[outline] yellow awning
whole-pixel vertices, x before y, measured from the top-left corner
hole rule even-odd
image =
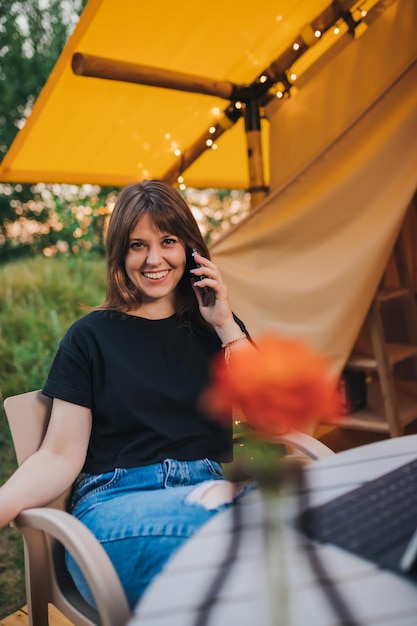
[[[230,103],[223,97],[97,78],[75,75],[71,67],[73,55],[78,53],[193,75],[220,82],[225,81],[242,86],[252,84],[269,65],[288,50],[304,28],[327,10],[334,11],[329,0],[263,0],[259,3],[189,0],[177,4],[167,0],[143,3],[136,0],[90,0],[38,99],[24,128],[20,131],[0,166],[0,180],[6,182],[87,183],[119,187],[133,180],[152,177],[162,178],[212,125],[217,123]],[[244,122],[242,118],[215,141],[216,149],[208,149],[185,170],[184,179],[187,186],[248,188],[248,149]],[[266,185],[268,181],[268,133],[262,130],[262,143]]]

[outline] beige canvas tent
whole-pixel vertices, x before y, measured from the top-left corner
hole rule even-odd
[[[332,2],[326,0],[280,1],[249,4],[184,2],[177,6],[164,0],[144,5],[135,1],[91,0],[28,119],[0,166],[0,181],[93,183],[118,186],[143,177],[160,177],[175,183],[180,175],[188,186],[250,187],[256,200],[252,215],[211,247],[230,287],[233,306],[255,337],[267,330],[303,338],[331,358],[336,370],[341,370],[353,345],[417,187],[417,7],[415,0],[371,0]],[[410,231],[410,260],[416,274],[414,231]],[[110,80],[97,77],[105,73]]]
[[[391,253],[397,235],[417,188],[417,39],[414,34],[417,21],[417,3],[405,0],[391,4],[366,33],[337,54],[291,99],[270,112],[271,177],[269,198],[236,229],[214,245],[212,251],[232,289],[235,308],[244,312],[256,334],[268,329],[281,333],[303,337],[330,356],[339,371],[350,353]],[[417,288],[417,234],[414,215],[410,213],[406,228],[411,271]]]

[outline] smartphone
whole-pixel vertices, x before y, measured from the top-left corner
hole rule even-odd
[[[206,286],[201,289],[202,293],[202,300],[203,306],[213,306],[215,302],[215,295],[214,290]],[[192,255],[195,267],[203,267],[196,262],[194,258],[196,254],[200,254],[197,249],[192,249]],[[206,276],[202,276],[198,278],[201,280]]]

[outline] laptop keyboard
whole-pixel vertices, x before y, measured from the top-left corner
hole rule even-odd
[[[309,508],[299,518],[301,529],[311,538],[322,542],[334,544],[381,565],[402,573],[415,567],[417,548],[417,459],[416,459],[320,506]],[[403,558],[408,546],[407,559]],[[410,557],[410,549],[413,553]]]

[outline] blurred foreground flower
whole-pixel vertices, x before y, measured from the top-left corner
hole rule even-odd
[[[299,493],[302,467],[299,463],[281,463],[285,454],[284,446],[274,436],[286,434],[289,430],[310,431],[322,420],[335,418],[340,415],[342,406],[336,377],[331,374],[328,362],[302,342],[269,334],[262,337],[256,342],[256,348],[248,342],[241,343],[232,351],[229,363],[225,362],[224,354],[219,355],[212,363],[212,383],[201,398],[206,411],[215,419],[230,420],[230,407],[241,412],[246,429],[238,439],[240,444],[235,452],[235,459],[226,472],[230,480],[255,480],[259,486],[263,505],[265,538],[265,560],[270,600],[271,624],[285,626],[289,623],[287,589],[285,579],[285,567],[282,562],[286,540],[286,527],[288,499],[280,497],[284,486],[289,485],[294,493]],[[234,507],[234,521],[236,530],[240,526],[239,507]]]
[[[330,374],[329,363],[305,344],[299,341],[270,334],[262,336],[257,343],[257,350],[250,343],[233,351],[229,365],[226,364],[222,355],[214,360],[212,372],[213,383],[203,396],[206,408],[213,417],[221,419],[227,415],[231,406],[238,406],[243,413],[249,426],[268,435],[276,435],[285,433],[290,429],[307,430],[319,423],[322,419],[335,418],[341,414],[341,402],[337,387],[337,379]]]

